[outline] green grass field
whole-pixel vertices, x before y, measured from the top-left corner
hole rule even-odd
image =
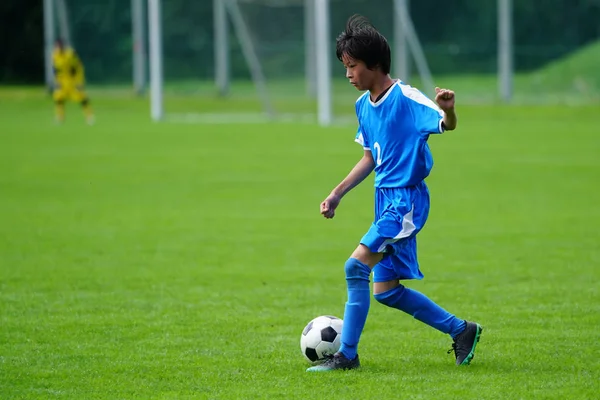
[[[347,373],[309,374],[299,348],[300,331],[309,320],[322,313],[342,316],[346,296],[343,265],[372,219],[372,178],[345,198],[334,221],[323,220],[318,205],[361,156],[353,125],[322,128],[308,124],[182,124],[149,122],[147,102],[126,97],[93,97],[98,124],[86,127],[77,106],[70,105],[65,126],[53,124],[51,101],[40,92],[5,88],[0,95],[0,399],[68,398],[73,399],[465,399],[593,399],[600,394],[600,151],[599,108],[479,106],[459,107],[460,129],[429,140],[437,163],[428,182],[433,199],[429,222],[418,238],[424,281],[408,283],[459,316],[480,322],[486,328],[471,367],[455,367],[448,337],[399,312],[373,302],[360,348],[363,369]]]

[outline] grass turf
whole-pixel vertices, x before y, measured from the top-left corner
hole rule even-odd
[[[299,348],[299,334],[307,321],[322,313],[342,316],[345,298],[343,264],[372,220],[372,178],[344,198],[335,220],[325,221],[318,213],[318,204],[359,159],[362,150],[353,142],[354,126],[327,127],[287,124],[157,124],[149,121],[146,101],[117,97],[92,97],[99,123],[89,128],[75,106],[69,105],[66,125],[54,126],[49,98],[16,89],[0,91],[0,398],[99,398],[302,399],[316,397],[354,399],[380,398],[444,399],[473,395],[483,399],[530,398],[593,398],[600,389],[600,306],[599,281],[600,243],[600,140],[597,127],[598,107],[459,107],[460,130],[429,139],[436,163],[428,182],[432,196],[430,219],[418,238],[424,281],[408,283],[459,316],[480,322],[486,328],[471,367],[457,368],[447,351],[450,339],[401,313],[373,303],[360,348],[363,369],[349,373],[309,374]]]

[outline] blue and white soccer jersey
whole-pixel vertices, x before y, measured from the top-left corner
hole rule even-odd
[[[416,250],[416,235],[425,224],[429,211],[429,193],[424,181],[433,167],[433,161],[427,141],[431,133],[443,133],[442,125],[443,113],[436,104],[416,89],[398,80],[377,103],[371,102],[368,91],[356,101],[356,109],[359,125],[356,140],[366,150],[370,150],[375,161],[375,218],[371,227],[360,241],[372,251],[386,253],[386,257],[373,268],[375,283],[397,279],[422,279],[423,275],[419,268]]]

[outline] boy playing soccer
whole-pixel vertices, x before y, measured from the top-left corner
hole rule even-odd
[[[364,327],[370,305],[369,277],[372,269],[374,298],[379,302],[402,311],[438,330],[451,336],[457,365],[468,365],[471,361],[483,328],[479,324],[460,319],[445,310],[421,293],[403,286],[400,280],[424,278],[417,261],[416,236],[425,224],[429,210],[429,194],[424,179],[429,175],[433,162],[427,142],[429,135],[455,129],[457,124],[454,91],[436,88],[436,104],[416,89],[390,77],[391,52],[387,41],[364,17],[355,15],[348,20],[345,31],[337,37],[336,55],[346,68],[346,76],[356,89],[367,91],[356,101],[356,112],[359,125],[355,141],[364,147],[364,155],[348,175],[321,204],[320,211],[325,218],[333,218],[342,197],[375,170],[375,220],[345,264],[348,298],[345,308],[340,350],[322,365],[311,367],[307,371],[324,371],[353,369],[360,366],[357,350],[359,339]]]
[[[65,117],[65,100],[71,100],[81,104],[88,124],[92,124],[94,120],[93,112],[89,104],[89,100],[83,89],[84,81],[84,67],[76,52],[72,48],[65,46],[62,40],[58,39],[55,43],[55,48],[52,56],[55,79],[55,84],[53,92],[53,99],[55,103],[55,112],[57,122],[62,123]]]

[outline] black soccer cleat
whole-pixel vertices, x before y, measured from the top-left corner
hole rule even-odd
[[[346,370],[355,369],[360,367],[360,363],[358,354],[354,359],[350,360],[344,356],[341,352],[337,352],[331,357],[326,360],[323,364],[311,367],[307,369],[307,372],[324,372],[336,370]]]
[[[473,322],[465,321],[466,325],[465,329],[453,339],[452,349],[448,350],[449,355],[453,350],[456,358],[456,365],[469,365],[474,356],[476,346],[480,339],[483,328],[478,324]]]

